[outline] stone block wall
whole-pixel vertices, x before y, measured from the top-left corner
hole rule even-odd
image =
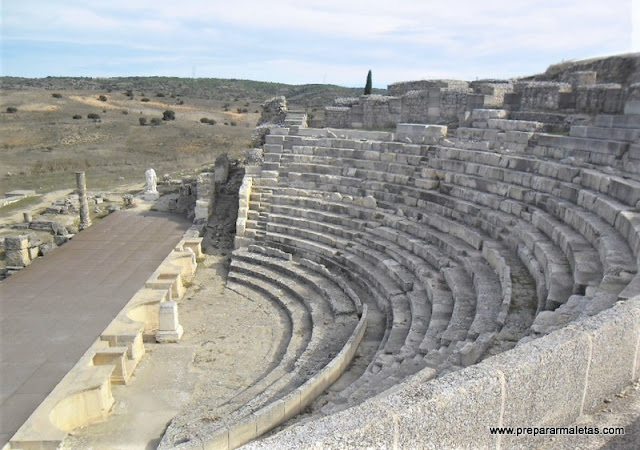
[[[564,92],[571,92],[571,85],[567,83],[547,82],[518,82],[514,84],[514,92],[520,95],[519,110],[558,110],[560,106],[560,94]]]
[[[638,379],[640,375],[637,362],[640,355],[640,297],[636,297],[590,318],[485,360],[476,365],[433,380],[431,369],[423,370],[399,386],[350,409],[323,418],[294,425],[264,440],[250,443],[246,449],[327,447],[336,448],[355,442],[361,445],[396,445],[400,448],[425,448],[526,447],[542,445],[544,437],[492,435],[488,427],[548,427],[569,426],[582,415],[602,405],[602,401]]]
[[[330,106],[325,108],[325,126],[335,128],[351,128],[352,126],[351,114],[352,106]]]
[[[598,85],[582,86],[578,87],[575,91],[575,110],[587,113],[599,113],[618,114],[623,112],[624,108],[624,104],[626,99],[621,85],[617,84],[596,84]]]
[[[393,97],[373,95],[363,97],[361,102],[362,108],[362,123],[363,127],[368,129],[391,128],[401,120],[401,112],[402,106],[399,98]]]
[[[466,89],[470,86],[468,82],[461,80],[421,80],[417,81],[411,81],[394,83],[387,86],[387,90],[390,96],[401,96],[411,91],[422,90],[428,90],[445,88],[458,89]]]
[[[490,80],[488,81],[481,80],[469,83],[475,94],[483,95],[484,99],[483,104],[485,108],[501,108],[504,102],[504,98],[505,94],[513,92],[513,85],[511,82],[503,80]]]

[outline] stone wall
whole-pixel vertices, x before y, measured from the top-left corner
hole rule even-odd
[[[560,93],[571,92],[571,85],[567,83],[547,82],[518,82],[514,84],[514,94],[519,96],[519,110],[558,110],[560,107]]]
[[[325,125],[329,127],[377,129],[391,128],[399,123],[420,123],[456,126],[464,123],[475,108],[502,108],[516,112],[548,112],[596,114],[600,113],[617,114],[624,112],[625,102],[637,88],[631,81],[640,79],[638,67],[640,54],[635,54],[565,65],[559,68],[553,66],[544,74],[516,81],[510,80],[479,80],[471,82],[459,80],[423,80],[394,83],[387,86],[388,96],[376,95],[336,99],[334,105],[325,109]],[[624,67],[624,83],[611,83],[606,81],[613,78],[610,67]]]
[[[357,442],[360,447],[437,448],[516,447],[541,445],[543,437],[494,435],[489,432],[489,427],[547,427],[570,426],[583,414],[602,406],[602,401],[640,378],[640,367],[637,363],[640,353],[640,297],[635,297],[595,316],[527,343],[468,368],[432,380],[431,369],[425,369],[401,385],[348,410],[316,420],[294,425],[269,438],[251,443],[246,448],[252,449],[275,448],[339,448]]]
[[[418,81],[413,81],[399,82],[388,85],[387,90],[389,95],[394,96],[401,96],[411,91],[422,90],[428,90],[445,88],[458,89],[466,89],[470,86],[468,82],[461,80],[420,80]]]
[[[393,128],[400,121],[401,113],[401,104],[399,98],[386,96],[373,95],[363,96],[361,103],[362,105],[362,122],[363,128],[370,129],[374,129]]]
[[[504,102],[504,98],[505,94],[513,92],[513,85],[510,81],[502,80],[480,80],[469,83],[475,93],[484,96],[484,107],[489,108],[501,108]]]
[[[588,86],[580,86],[575,91],[575,110],[588,113],[602,113],[614,114],[623,113],[624,105],[626,99],[621,85],[617,84],[599,84]]]
[[[353,98],[345,99],[337,99],[333,106],[325,108],[325,125],[334,128],[354,128],[377,129],[393,128],[399,123],[413,123],[454,124],[464,120],[466,112],[484,105],[484,95],[476,94],[468,86],[467,82],[454,83],[449,80],[431,80],[422,82],[412,82],[394,89],[399,92],[410,86],[429,86],[429,89],[410,90],[400,96],[386,96],[376,95],[362,96],[358,99]]]

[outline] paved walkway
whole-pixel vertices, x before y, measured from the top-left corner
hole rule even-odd
[[[74,237],[71,241],[0,283],[0,448],[4,445],[83,354],[174,247],[190,224],[186,219],[165,213],[123,211],[112,214]]]

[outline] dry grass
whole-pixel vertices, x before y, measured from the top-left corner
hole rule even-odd
[[[63,98],[52,98],[51,92],[42,90],[27,91],[0,91],[0,111],[4,111],[10,106],[18,107],[18,113],[11,114],[0,112],[0,194],[15,189],[36,189],[40,193],[74,186],[74,171],[86,170],[89,188],[96,190],[108,189],[137,182],[144,183],[144,170],[152,166],[160,176],[166,173],[175,174],[199,170],[205,165],[213,163],[218,155],[226,152],[233,158],[242,157],[259,114],[254,113],[242,114],[224,111],[222,101],[183,97],[184,105],[171,104],[175,99],[168,98],[140,103],[140,95],[132,100],[121,92],[106,93],[107,102],[98,101],[99,91],[63,91]],[[159,126],[140,126],[138,117],[159,118],[167,108],[175,111],[177,120],[164,122]],[[214,126],[200,123],[202,116],[217,120]],[[86,119],[91,112],[100,115],[100,122]],[[251,112],[259,108],[257,102],[251,105]],[[225,126],[224,122],[235,122],[238,126]],[[76,114],[83,116],[78,120],[71,118]]]

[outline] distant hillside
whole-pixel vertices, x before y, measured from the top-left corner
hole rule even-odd
[[[21,78],[15,77],[0,77],[0,89],[23,89],[27,90],[38,89],[50,90],[85,89],[105,91],[124,91],[128,89],[151,96],[161,93],[167,95],[186,96],[211,100],[230,101],[254,101],[261,102],[277,95],[284,95],[293,106],[308,106],[317,107],[331,104],[336,97],[360,96],[364,89],[318,84],[295,85],[247,80],[208,78],[193,79],[173,77],[129,77],[107,78],[72,77]],[[386,90],[374,89],[374,93],[384,94]]]

